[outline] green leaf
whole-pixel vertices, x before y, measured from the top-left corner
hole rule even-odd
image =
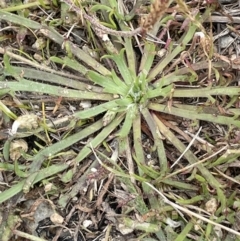
[[[19,166],[17,162],[17,160],[15,160],[14,163],[14,169],[15,173],[18,177],[22,177],[23,178],[28,177],[29,174],[26,173],[20,170]]]
[[[101,4],[97,4],[93,6],[92,6],[90,10],[90,11],[94,11],[95,12],[99,10],[102,10],[100,11],[104,10],[108,12],[111,12],[112,10],[112,8],[108,6]]]
[[[97,93],[78,90],[67,89],[62,87],[50,85],[42,83],[31,81],[21,78],[21,82],[12,81],[2,83],[1,81],[0,84],[0,88],[3,88],[7,90],[20,91],[37,92],[41,92],[47,94],[52,94],[50,95],[65,97],[70,98],[100,100],[112,100],[113,98],[112,94],[106,93]]]
[[[156,53],[155,52],[156,45],[153,43],[149,42],[145,42],[144,47],[144,49],[143,56],[142,56],[139,70],[144,73],[149,73],[149,72],[152,67],[153,61],[155,57]]]
[[[9,139],[10,140],[6,140],[3,147],[3,156],[6,162],[9,162],[10,158],[10,146],[11,140]]]
[[[121,86],[121,89],[125,90],[125,96],[127,93],[129,88],[116,74],[114,70],[112,70],[112,76],[113,80],[118,87],[119,89]]]
[[[67,78],[59,75],[55,73],[51,73],[36,69],[30,68],[21,67],[11,66],[14,71],[19,75],[23,75],[24,78],[29,79],[40,80],[46,82],[52,83],[72,88],[86,91],[87,90],[95,91],[94,85],[92,87],[89,83],[85,83],[78,80],[72,79],[68,77]],[[76,69],[74,67],[73,69],[78,70],[78,66],[76,66]],[[96,91],[101,91],[99,87]],[[62,63],[63,59],[59,59]],[[10,74],[5,73],[8,75]]]
[[[166,86],[172,83],[179,82],[184,82],[189,83],[189,75],[185,74],[187,75],[181,75],[175,74],[175,72],[174,72],[172,73],[171,73],[156,80],[153,84],[156,88],[160,86]]]
[[[66,56],[63,59],[55,56],[53,56],[49,58],[51,62],[52,60],[53,62],[61,64],[77,71],[83,74],[83,76],[84,74],[85,76],[88,71],[88,69],[84,66],[82,65],[78,62],[77,61]]]
[[[95,148],[103,142],[111,133],[111,132],[117,128],[123,119],[123,116],[119,115],[110,123],[110,124],[103,128],[101,132],[97,135],[94,138],[89,144],[84,146],[81,150],[76,158],[75,157],[76,164],[80,163],[85,158],[92,153],[92,147],[93,149]],[[65,207],[67,204],[69,199],[76,196],[79,191],[82,187],[83,182],[85,186],[86,175],[83,175],[83,177],[84,181],[78,181],[74,186],[73,184],[71,191],[61,196],[58,202],[61,207]]]
[[[112,110],[108,110],[103,117],[103,126],[105,126],[109,124],[115,117],[117,113],[116,111]]]
[[[184,241],[188,240],[187,237],[187,236],[190,232],[194,225],[194,223],[192,222],[188,222],[187,224],[181,232],[174,241]]]
[[[5,113],[5,115],[14,120],[18,118],[17,117],[5,104],[1,101],[0,102],[0,110]]]
[[[61,181],[65,183],[67,183],[71,181],[73,177],[74,172],[73,171],[71,168],[70,170],[69,170],[61,176]]]
[[[133,220],[127,217],[124,217],[122,221],[121,220],[121,224],[123,221],[124,225],[125,225],[130,228],[134,227],[135,230],[140,230],[145,232],[154,233],[158,231],[159,230],[159,226],[158,224],[142,222],[137,221],[137,219],[135,219]]]
[[[116,100],[112,100],[102,104],[100,104],[89,109],[88,109],[81,111],[77,112],[73,115],[74,117],[82,120],[84,119],[88,119],[98,115],[99,114],[100,114],[107,111],[108,110],[114,110],[118,105],[118,103],[116,103]]]
[[[98,84],[104,88],[105,92],[113,94],[117,94],[124,95],[126,90],[125,89],[124,87],[119,86],[114,82],[112,78],[105,76],[103,76],[94,71],[89,71],[87,75],[89,79],[91,79],[93,82]]]
[[[135,117],[137,110],[136,105],[131,105],[127,110],[124,122],[122,127],[118,135],[122,138],[127,136],[129,133],[131,129],[134,117]]]
[[[190,25],[188,31],[185,32],[185,33],[179,41],[179,44],[174,48],[172,52],[170,52],[153,68],[151,70],[148,77],[149,77],[150,80],[154,79],[159,73],[162,73],[163,69],[180,53],[184,50],[189,41],[191,41],[194,35],[197,28],[198,27],[192,24],[193,25]]]
[[[156,122],[154,118],[154,116],[152,116],[148,108],[143,108],[141,111],[141,112],[145,119],[149,127],[151,132],[154,139],[154,145],[156,146],[161,170],[161,176],[165,176],[167,172],[168,168],[168,163],[164,145],[163,143],[162,136],[160,132]]]
[[[202,113],[198,113],[197,107],[194,106],[195,110],[193,109],[181,108],[181,104],[179,109],[178,106],[178,104],[176,104],[177,107],[175,107],[171,106],[171,109],[165,107],[167,106],[163,104],[153,103],[149,103],[148,106],[151,110],[155,110],[156,111],[170,114],[194,120],[202,120],[211,122],[216,123],[227,125],[233,125],[239,127],[240,127],[240,121],[238,120],[236,120],[232,117],[217,115],[217,119],[216,116],[210,113],[211,114]]]
[[[9,13],[3,10],[0,10],[0,19],[6,20],[7,21],[11,21],[9,22],[13,23],[27,27],[32,29],[36,29],[37,30],[42,28],[42,25],[39,23],[35,21],[33,21],[28,18],[22,17],[16,14]]]
[[[16,73],[10,63],[10,59],[8,55],[6,54],[5,53],[3,58],[4,66],[4,75],[10,75],[15,77],[16,75]]]
[[[125,56],[124,55],[125,49],[121,49],[121,52],[120,50],[119,54],[108,55],[102,56],[108,58],[113,59],[116,64],[119,71],[123,79],[127,85],[130,85],[133,81],[135,77],[131,72],[126,64],[125,60]]]
[[[54,175],[68,168],[70,166],[67,164],[62,164],[64,163],[57,165],[53,165],[41,170],[37,173],[38,175],[36,176],[36,173],[29,174],[32,175],[36,178],[32,184],[35,184],[40,181],[46,178]],[[0,196],[0,203],[2,203],[22,191],[23,188],[25,183],[25,180],[23,180],[14,185],[10,188],[2,192]]]
[[[153,179],[155,179],[160,176],[160,173],[156,172],[152,167],[146,165],[142,165],[137,159],[138,158],[134,158],[134,159],[136,162],[138,166],[144,174],[146,174]]]
[[[131,98],[127,97],[126,98],[120,99],[118,99],[115,101],[117,105],[118,104],[120,107],[124,107],[126,110],[127,106],[128,106],[132,104],[133,104],[133,102]]]
[[[147,94],[148,98],[164,97],[168,97],[171,93],[171,91],[172,91],[174,87],[173,84],[170,85],[163,88],[161,86],[155,89],[152,89],[148,90]]]

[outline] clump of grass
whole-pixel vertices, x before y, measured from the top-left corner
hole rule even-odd
[[[58,73],[50,68],[28,60],[30,56],[23,52],[23,56],[16,51],[0,48],[0,52],[4,55],[3,79],[0,84],[2,96],[9,95],[16,98],[16,92],[27,93],[42,93],[46,96],[63,98],[69,101],[90,101],[92,106],[84,110],[77,111],[73,114],[47,122],[44,105],[38,128],[18,132],[7,141],[4,147],[4,159],[9,160],[9,144],[12,140],[20,137],[35,136],[39,142],[28,155],[22,154],[28,165],[23,165],[16,161],[12,164],[1,163],[1,169],[14,171],[19,178],[19,182],[1,193],[0,198],[1,203],[22,192],[28,193],[35,184],[42,182],[58,173],[62,173],[60,183],[72,183],[71,190],[64,189],[58,192],[60,196],[57,204],[62,208],[66,208],[68,203],[79,194],[85,195],[93,190],[92,182],[98,183],[107,178],[106,187],[115,191],[116,198],[123,217],[116,219],[116,228],[122,232],[137,229],[140,240],[187,240],[192,236],[199,240],[212,240],[218,236],[215,227],[239,235],[233,228],[228,228],[220,223],[233,223],[234,217],[233,203],[238,200],[236,193],[230,194],[220,179],[227,178],[217,167],[234,161],[240,155],[238,151],[234,151],[233,145],[227,145],[217,141],[215,135],[225,138],[218,128],[223,128],[226,134],[240,125],[238,109],[234,107],[239,91],[238,86],[232,86],[224,79],[220,68],[226,65],[222,62],[215,63],[212,38],[205,33],[202,21],[210,16],[211,9],[207,7],[201,15],[191,12],[183,1],[179,0],[171,6],[193,21],[184,22],[184,29],[176,28],[175,36],[170,27],[175,25],[172,16],[164,15],[172,1],[156,0],[151,4],[149,13],[143,17],[139,27],[134,21],[125,21],[124,5],[115,1],[103,1],[89,5],[83,1],[79,7],[69,0],[63,0],[69,5],[71,10],[83,15],[92,25],[93,29],[86,23],[88,40],[93,43],[89,54],[64,37],[52,26],[1,10],[0,19],[23,25],[26,29],[30,29],[50,41],[61,46],[65,52],[64,56],[49,56],[51,63],[62,67],[64,71]],[[99,194],[89,199],[95,201],[95,210],[101,209],[106,190],[99,188]],[[76,144],[80,147],[77,152],[72,154],[70,159],[67,150]],[[61,139],[52,143],[50,136],[55,133],[60,133]],[[158,36],[171,36],[174,40],[168,38],[164,44],[159,42]],[[205,207],[209,200],[217,200],[211,210]],[[4,114],[13,118],[14,113],[6,108],[2,107]],[[13,63],[10,58],[20,60],[31,67]],[[118,188],[125,193],[126,200],[117,194]],[[98,51],[102,58],[96,59],[90,55]],[[86,171],[78,179],[78,172],[81,167]],[[23,108],[29,109],[30,103],[26,103]],[[204,36],[198,45],[198,36]],[[117,31],[104,26],[117,27]],[[54,108],[59,109],[60,104],[56,104]],[[199,220],[204,221],[199,228]],[[134,218],[133,214],[138,215],[139,219]],[[76,74],[70,76],[69,71]],[[226,217],[226,209],[230,213]],[[136,35],[142,33],[142,38]]]

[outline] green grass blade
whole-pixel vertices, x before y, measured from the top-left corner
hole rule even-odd
[[[191,110],[173,107],[172,106],[170,110],[165,105],[154,103],[149,103],[148,107],[150,108],[148,109],[154,110],[156,111],[170,114],[194,120],[203,120],[211,122],[216,123],[227,125],[233,125],[239,127],[240,127],[240,121],[238,120],[236,120],[232,117],[223,116],[221,115],[216,115],[215,113],[209,114],[202,113],[198,113],[198,107],[194,107],[196,108],[195,110]]]
[[[141,114],[137,113],[136,117],[133,122],[133,132],[134,148],[135,154],[134,159],[137,164],[138,170],[139,175],[142,176],[146,173],[149,177],[156,178],[161,174],[156,172],[150,167],[149,168],[145,162],[145,159],[142,141],[141,119]],[[159,201],[155,195],[153,195],[153,191],[149,186],[144,183],[142,183],[142,185],[143,191],[145,195],[150,197],[149,199],[150,207],[153,209],[158,209],[159,207]]]
[[[48,26],[42,26],[41,33],[45,34],[44,35],[60,45],[61,47],[64,42],[65,49],[71,53],[69,53],[70,55],[72,54],[84,63],[86,64],[103,75],[109,75],[112,73],[100,63],[88,54],[81,49],[77,47],[71,41],[67,40],[53,28]]]
[[[144,118],[146,121],[153,136],[154,140],[154,145],[156,146],[161,169],[161,175],[163,176],[167,173],[168,167],[168,165],[165,150],[162,140],[161,135],[156,124],[149,111],[147,108],[143,108],[141,112],[143,114]]]
[[[126,137],[129,133],[132,127],[133,119],[134,118],[133,115],[132,110],[130,110],[126,112],[125,119],[122,127],[121,128],[120,133],[119,131],[118,135],[120,138]]]
[[[192,190],[197,191],[200,189],[194,185],[186,183],[184,183],[179,181],[171,180],[170,178],[168,179],[162,179],[162,183],[166,184],[172,187],[176,187],[177,189],[184,190]]]
[[[37,30],[41,29],[41,24],[38,23],[29,19],[29,18],[22,17],[18,15],[7,12],[3,10],[0,10],[0,19],[6,20],[16,24],[19,25],[19,24],[28,28],[34,29]]]
[[[135,209],[142,215],[143,215],[148,212],[148,208],[143,199],[142,195],[139,195],[139,194],[133,183],[131,182],[130,178],[120,177],[118,177],[119,181],[126,185],[128,192],[129,193],[134,196],[135,196],[134,200],[128,203],[128,205],[132,206]]]
[[[150,73],[149,72],[152,67],[153,61],[155,57],[155,44],[149,42],[145,42],[144,48],[144,52],[142,57],[141,59],[140,68],[139,66],[139,71],[146,73]]]
[[[102,131],[91,141],[89,145],[87,145],[80,151],[78,155],[75,159],[76,163],[79,163],[90,154],[92,153],[92,151],[91,147],[93,148],[95,148],[103,142],[110,134],[121,122],[123,120],[124,116],[118,115],[109,125],[102,129]],[[58,203],[63,207],[65,207],[66,206],[69,199],[75,197],[79,191],[82,185],[82,181],[75,184],[70,192],[65,194],[59,199]]]
[[[136,74],[136,70],[137,66],[135,52],[133,48],[132,38],[124,38],[124,47],[126,51],[126,56],[128,67],[131,73],[134,78]],[[119,21],[120,28],[124,31],[128,31],[130,29],[121,21]]]
[[[184,156],[188,161],[191,164],[198,162],[198,158],[189,150],[185,153],[186,147],[170,130],[154,115],[154,120],[155,120],[158,127],[161,132],[179,151],[181,153],[185,152]],[[220,184],[209,171],[209,170],[202,165],[203,164],[198,164],[197,167],[199,171],[202,175],[213,188],[216,188],[218,195],[219,200],[221,200],[221,207],[223,210],[226,206],[226,201],[223,192],[220,187]],[[162,179],[160,178],[158,179],[160,180]],[[156,182],[158,182],[157,178]]]
[[[0,163],[0,169],[3,171],[14,171],[14,169],[15,169],[13,164],[11,164],[4,162],[5,163]],[[23,165],[18,165],[19,170],[24,170],[28,167],[27,166]]]
[[[63,164],[56,165],[52,165],[44,169],[40,170],[37,176],[37,177],[32,184],[36,184],[38,182],[56,174],[61,172],[69,167],[69,165],[67,164],[61,163]],[[22,180],[8,189],[4,191],[0,194],[0,203],[2,203],[22,191],[23,188],[25,183],[25,180]],[[35,175],[35,173],[31,174],[34,175]]]
[[[173,95],[175,97],[180,97],[187,98],[187,97],[191,98],[202,97],[217,96],[222,95],[227,96],[225,95],[231,96],[235,96],[240,94],[240,91],[238,87],[233,87],[235,86],[230,87],[226,87],[224,86],[222,87],[204,88],[200,88],[192,89],[194,88],[188,89],[175,89]]]
[[[136,116],[133,121],[133,131],[134,149],[137,161],[143,165],[145,165],[145,158],[142,143],[142,139],[141,122],[141,116],[139,112],[138,112]],[[141,175],[142,173],[143,172],[139,170],[139,174]]]
[[[102,100],[112,100],[113,98],[112,94],[98,93],[88,92],[84,91],[67,89],[60,87],[36,82],[27,80],[25,79],[21,79],[21,82],[10,81],[8,82],[0,83],[0,88],[11,91],[19,91],[36,92],[40,92],[51,95],[64,97],[78,99],[83,99]]]
[[[126,64],[125,60],[125,56],[124,55],[125,49],[123,49],[118,53],[120,54],[107,55],[103,57],[106,57],[112,59],[116,64],[121,75],[124,81],[127,85],[130,85],[133,81],[135,77],[132,72],[131,72]]]
[[[134,227],[135,230],[141,230],[148,233],[154,233],[158,231],[159,229],[159,225],[157,224],[143,222],[141,223],[136,220],[137,219],[133,220],[129,218],[125,217],[124,219],[123,217],[123,222],[126,226],[130,228]]]
[[[94,71],[89,71],[87,75],[90,80],[104,88],[104,92],[105,91],[108,93],[124,95],[126,94],[126,86],[116,84],[115,82],[116,81],[117,81],[115,77],[115,81],[114,80],[110,77],[101,75]]]
[[[148,90],[147,94],[149,98],[164,97],[170,96],[169,95],[173,92],[171,92],[173,89],[173,85],[171,85],[164,87],[165,88],[159,87],[157,88],[152,90]]]
[[[95,148],[105,140],[116,127],[120,124],[124,117],[125,116],[119,115],[109,124],[109,125],[102,129],[102,130],[91,142],[92,147]],[[75,159],[76,163],[78,163],[80,162],[92,152],[91,147],[88,145],[86,145],[79,153],[77,157]]]
[[[84,75],[86,75],[88,71],[88,69],[77,61],[66,56],[63,59],[53,56],[52,57],[48,58],[52,61],[56,63],[58,63],[68,67],[75,70],[80,73]]]
[[[112,70],[112,78],[115,83],[115,84],[119,87],[117,88],[122,87],[120,88],[124,90],[123,93],[127,94],[128,89],[129,89],[125,83],[117,76],[114,70]]]
[[[190,40],[192,40],[193,36],[194,35],[197,28],[197,26],[193,25],[191,25],[188,30],[179,41],[179,43],[172,52],[168,53],[163,59],[163,60],[158,63],[150,72],[148,78],[151,80],[155,78],[158,74],[162,72],[165,67],[179,54],[183,51]]]
[[[104,75],[109,75],[110,71],[108,70],[102,65],[88,54],[86,53],[81,49],[75,46],[74,44],[67,40],[52,27],[45,25],[40,24],[27,18],[22,17],[15,14],[10,13],[0,10],[0,19],[6,20],[19,25],[19,24],[26,27],[30,29],[40,30],[42,34],[54,41],[54,42],[59,44],[61,46],[68,46],[70,52],[79,59],[81,60],[89,66],[90,66],[94,69],[100,73]]]
[[[18,163],[16,159],[14,162],[14,169],[15,173],[18,177],[25,178],[29,175],[28,174],[20,169]]]
[[[51,146],[45,148],[32,158],[32,163],[30,167],[30,171],[28,172],[32,173],[35,172],[39,170],[41,166],[43,161],[53,156],[66,148],[83,139],[102,128],[102,124],[101,120],[100,120],[90,125],[77,133],[66,138],[56,143]]]
[[[23,74],[22,78],[23,77],[29,79],[35,79],[48,82],[65,86],[80,90],[90,90],[94,91],[94,89],[95,87],[85,83],[78,80],[75,80],[60,76],[59,75],[50,73],[35,69],[31,68],[19,67],[11,66],[17,75]],[[8,74],[9,73],[5,73],[6,77]]]
[[[84,119],[88,119],[98,115],[99,114],[103,113],[104,112],[108,112],[106,111],[111,110],[118,106],[118,103],[117,105],[116,100],[113,100],[93,107],[92,108],[77,112],[73,115],[75,117],[83,120]]]
[[[191,78],[190,76],[186,74],[187,75],[179,75],[174,73],[176,72],[172,72],[175,74],[172,74],[172,73],[162,77],[156,80],[153,84],[156,88],[161,85],[162,86],[170,85],[170,84],[178,82],[182,82],[189,83],[189,78]],[[193,83],[192,81],[191,83]]]
[[[185,241],[187,237],[187,236],[191,230],[194,226],[194,222],[192,221],[188,222],[187,224],[178,236],[174,241]]]

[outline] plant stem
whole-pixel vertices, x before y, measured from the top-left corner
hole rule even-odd
[[[110,34],[116,36],[129,37],[137,35],[141,33],[142,31],[142,27],[140,27],[134,30],[130,31],[117,31],[106,27],[99,23],[99,21],[94,17],[87,14],[71,2],[71,0],[63,0],[63,2],[70,6],[70,8],[74,10],[77,13],[81,15],[91,23],[97,30],[102,32],[106,34]]]

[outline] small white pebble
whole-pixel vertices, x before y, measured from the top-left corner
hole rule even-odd
[[[83,100],[85,101],[81,101],[80,103],[80,107],[84,108],[82,109],[87,109],[91,107],[92,106],[91,101]]]
[[[83,222],[83,226],[86,228],[93,224],[94,223],[90,220],[84,220]]]
[[[50,220],[55,224],[62,224],[64,222],[64,218],[60,215],[58,213],[54,213],[50,216]]]

